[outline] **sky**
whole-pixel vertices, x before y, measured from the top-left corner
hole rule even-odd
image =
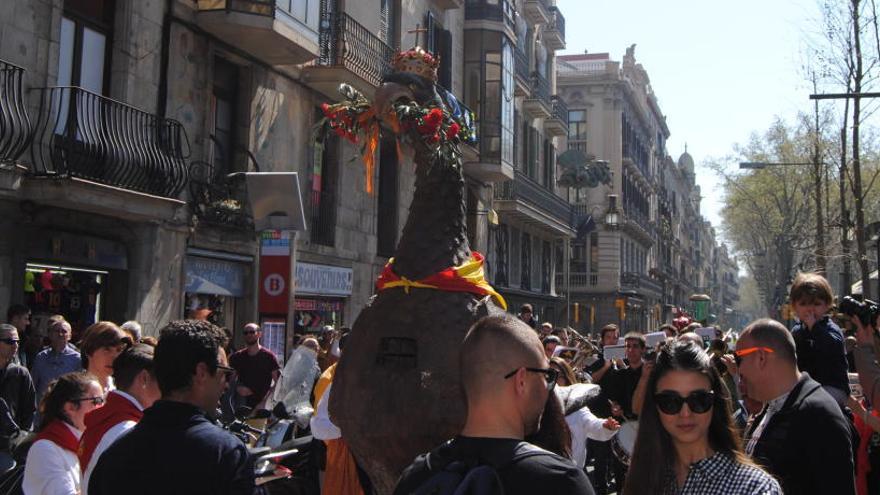
[[[768,129],[777,116],[793,122],[798,112],[811,110],[810,91],[801,70],[808,38],[819,29],[817,0],[739,0],[734,2],[715,0],[556,0],[566,20],[566,48],[556,54],[609,52],[613,60],[621,61],[627,47],[636,43],[635,58],[646,69],[671,133],[666,150],[676,160],[686,147],[697,165],[697,182],[701,186],[703,215],[711,221],[720,235],[721,180],[703,164],[711,160],[721,160],[733,154],[733,144],[747,142],[751,133]],[[734,170],[738,165],[733,161],[726,166]]]

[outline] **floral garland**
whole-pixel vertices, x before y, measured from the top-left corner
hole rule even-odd
[[[412,144],[419,141],[432,153],[435,162],[440,161],[456,166],[460,163],[461,152],[459,145],[463,143],[472,144],[476,142],[476,132],[473,126],[473,114],[468,110],[462,109],[457,118],[444,108],[433,106],[423,106],[416,102],[394,103],[392,110],[384,119],[400,142]],[[368,193],[372,193],[372,179],[375,166],[375,156],[381,131],[380,122],[372,105],[362,94],[347,84],[341,84],[340,91],[346,98],[337,104],[322,103],[321,107],[324,117],[316,126],[316,133],[319,140],[326,129],[354,144],[361,144],[361,152],[366,168],[366,188]]]

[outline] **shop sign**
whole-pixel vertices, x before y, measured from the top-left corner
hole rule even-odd
[[[291,262],[290,251],[290,237],[288,231],[262,231],[261,238],[259,310],[261,314],[287,314],[289,305],[290,289],[289,283]]]
[[[298,311],[320,311],[324,312],[337,311],[342,311],[344,306],[343,301],[326,301],[310,299],[295,299],[294,304],[294,309]]]
[[[128,268],[126,247],[121,243],[114,241],[90,236],[61,232],[32,231],[25,236],[27,245],[26,251],[30,260],[62,264],[78,265],[113,270],[124,270]]]
[[[191,256],[187,256],[185,263],[185,291],[192,293],[209,294],[236,297],[244,297],[245,275],[244,265],[224,260]]]
[[[347,296],[351,294],[352,288],[353,273],[352,269],[332,266],[298,262],[295,267],[296,293],[301,293],[318,295]]]

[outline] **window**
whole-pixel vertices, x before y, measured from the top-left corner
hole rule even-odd
[[[465,34],[465,103],[476,113],[479,127],[481,160],[487,162],[514,164],[514,98],[513,73],[514,67],[512,47],[502,33],[493,31],[475,31],[467,30]]]
[[[236,146],[234,129],[238,87],[238,67],[222,58],[214,58],[214,65],[211,105],[213,116],[213,128],[211,136],[214,145],[213,150],[212,163],[216,178],[221,178],[233,170],[233,158]]]
[[[397,243],[398,225],[398,162],[395,139],[394,137],[383,137],[380,144],[377,219],[377,255],[388,257],[393,255]]]
[[[531,290],[531,272],[532,262],[531,235],[522,232],[521,243],[521,280],[520,287],[525,290]]]
[[[568,114],[569,118],[569,130],[568,135],[569,149],[578,149],[585,152],[586,150],[587,131],[586,126],[586,110],[570,110]]]
[[[396,19],[396,0],[380,0],[380,10],[379,37],[383,42],[392,47],[398,46],[397,40]]]
[[[61,24],[58,75],[57,86],[78,86],[98,94],[104,94],[108,91],[110,47],[115,8],[115,0],[66,0]]]
[[[543,153],[544,157],[543,162],[543,184],[548,190],[555,191],[555,149],[550,140],[545,138],[543,142]]]
[[[313,167],[310,179],[311,186],[310,195],[310,217],[311,222],[310,238],[312,243],[328,246],[333,246],[335,242],[336,210],[336,188],[338,173],[339,151],[339,138],[333,132],[326,132],[322,140],[315,142],[313,157]],[[316,109],[316,121],[323,117],[322,110]]]
[[[425,48],[432,53],[439,56],[440,65],[438,68],[438,84],[452,92],[452,37],[450,31],[444,29],[442,25],[438,23],[436,17],[429,11],[426,15],[425,23],[427,40],[425,42]]]
[[[508,261],[509,233],[507,225],[501,224],[495,229],[495,253],[496,261],[494,283],[499,286],[509,286],[508,271]]]
[[[599,256],[598,233],[593,231],[590,235],[589,262],[591,274],[596,274],[599,269]]]

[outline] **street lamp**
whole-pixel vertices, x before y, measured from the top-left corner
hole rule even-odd
[[[608,194],[609,208],[605,216],[605,223],[609,228],[614,229],[619,228],[620,223],[619,212],[617,206],[617,194]]]

